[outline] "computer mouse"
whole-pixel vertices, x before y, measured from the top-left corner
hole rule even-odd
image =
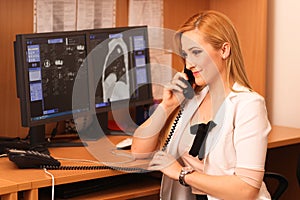
[[[124,149],[130,147],[132,144],[132,138],[127,138],[123,140],[116,144],[116,147],[119,149]]]

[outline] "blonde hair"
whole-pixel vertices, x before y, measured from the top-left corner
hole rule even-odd
[[[189,31],[197,29],[204,35],[204,39],[216,49],[221,49],[223,44],[226,42],[230,43],[231,49],[230,54],[226,61],[226,68],[227,78],[228,84],[231,77],[235,83],[236,82],[250,89],[251,87],[248,79],[246,73],[244,65],[243,57],[241,51],[238,36],[236,30],[230,19],[223,14],[219,12],[209,10],[211,11],[204,11],[194,15],[186,21],[176,33],[176,41],[181,50],[180,40],[183,33]]]

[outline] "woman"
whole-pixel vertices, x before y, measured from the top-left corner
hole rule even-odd
[[[154,155],[148,169],[155,170],[160,170],[163,174],[161,193],[161,200],[174,199],[239,199],[271,199],[263,181],[265,160],[267,148],[267,136],[271,129],[268,119],[264,99],[252,90],[246,75],[242,56],[237,35],[233,25],[227,17],[217,11],[205,11],[191,17],[178,31],[177,36],[180,41],[180,46],[187,70],[191,71],[195,80],[193,84],[195,95],[192,99],[185,99],[183,93],[187,85],[183,79],[188,80],[187,74],[178,72],[170,83],[165,87],[162,101],[150,118],[135,131],[131,151],[138,158],[143,158]],[[173,125],[173,130],[162,150],[159,150],[159,144],[165,123],[177,107],[181,107],[181,114]]]

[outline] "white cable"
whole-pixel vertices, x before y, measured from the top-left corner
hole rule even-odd
[[[50,176],[51,176],[52,182],[51,186],[52,184],[52,191],[51,193],[52,195],[51,194],[52,198],[50,199],[54,200],[54,190],[55,180],[53,174],[50,173],[50,171],[49,173],[45,167],[44,169],[45,173]]]

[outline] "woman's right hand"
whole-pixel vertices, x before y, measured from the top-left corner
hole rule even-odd
[[[185,73],[181,73],[177,72],[170,83],[166,84],[164,88],[163,97],[162,101],[150,117],[142,124],[136,129],[134,133],[133,142],[131,147],[131,151],[136,158],[145,158],[153,154],[155,150],[157,150],[160,132],[164,126],[170,114],[183,102],[185,98],[183,94],[183,88],[186,88],[188,86],[181,79],[187,80],[187,77]]]
[[[182,79],[188,80],[188,78],[186,74],[182,72],[177,72],[169,83],[165,85],[163,93],[163,98],[161,104],[166,110],[173,110],[184,101],[185,98],[183,94],[183,88],[185,88],[188,86],[180,79],[184,78]]]

